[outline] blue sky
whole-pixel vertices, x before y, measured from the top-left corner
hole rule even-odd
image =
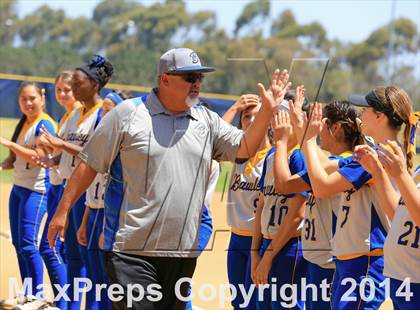
[[[338,39],[345,41],[357,42],[363,40],[375,29],[389,22],[391,18],[392,1],[384,0],[354,0],[350,1],[344,0],[306,0],[284,1],[277,0],[272,2],[270,19],[275,19],[285,9],[291,9],[295,15],[299,23],[309,23],[317,20],[324,26],[330,39]],[[187,5],[188,9],[193,12],[201,10],[212,10],[216,12],[219,26],[232,33],[236,20],[243,8],[250,1],[240,0],[231,1],[221,0],[188,0]],[[64,9],[67,15],[74,17],[83,15],[90,17],[94,7],[101,1],[97,0],[18,0],[18,7],[19,16],[24,16],[30,13],[43,4],[47,4],[51,7]],[[403,16],[411,19],[420,27],[420,0],[396,0],[396,18]],[[155,1],[139,1],[146,4],[151,4]]]

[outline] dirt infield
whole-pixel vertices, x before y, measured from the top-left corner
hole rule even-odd
[[[227,284],[226,258],[229,239],[229,229],[226,223],[225,201],[221,201],[221,193],[215,193],[211,209],[214,219],[214,230],[218,232],[212,235],[212,238],[207,248],[199,258],[197,268],[193,279],[195,282],[192,291],[195,296],[193,302],[197,309],[231,309],[230,304],[227,302],[220,304],[219,296],[212,300],[206,301],[206,299],[211,297],[212,291],[206,284],[212,284],[217,290],[217,295],[219,295],[219,290],[223,284]],[[11,187],[11,184],[0,183],[0,204],[1,202],[0,218],[0,299],[4,298],[8,296],[8,282],[9,278],[14,277],[19,278],[19,273],[15,251],[11,243],[8,216],[8,199]],[[380,309],[384,310],[394,309],[388,300]],[[45,272],[45,278],[48,282],[48,277]],[[200,296],[205,300],[200,300]],[[224,199],[226,201],[226,194]]]

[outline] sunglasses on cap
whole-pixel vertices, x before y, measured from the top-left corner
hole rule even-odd
[[[174,76],[178,76],[182,78],[185,81],[189,83],[194,83],[197,81],[201,82],[204,78],[204,75],[201,73],[169,73],[171,72],[167,73],[166,74]]]

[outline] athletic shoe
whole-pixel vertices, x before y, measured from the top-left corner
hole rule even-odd
[[[0,302],[0,310],[12,310],[15,306],[22,305],[25,303],[26,303],[33,300],[35,298],[32,296],[17,296],[12,299],[2,300]]]

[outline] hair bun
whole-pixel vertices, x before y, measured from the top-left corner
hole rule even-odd
[[[98,68],[98,75],[101,77],[103,86],[104,85],[107,84],[114,72],[114,70],[113,65],[109,61],[105,59],[105,61],[102,66]]]
[[[104,57],[100,55],[94,55],[87,64],[82,65],[76,69],[80,70],[87,74],[90,78],[98,82],[101,89],[107,84],[111,77],[114,72],[114,69],[112,64],[109,60]]]

